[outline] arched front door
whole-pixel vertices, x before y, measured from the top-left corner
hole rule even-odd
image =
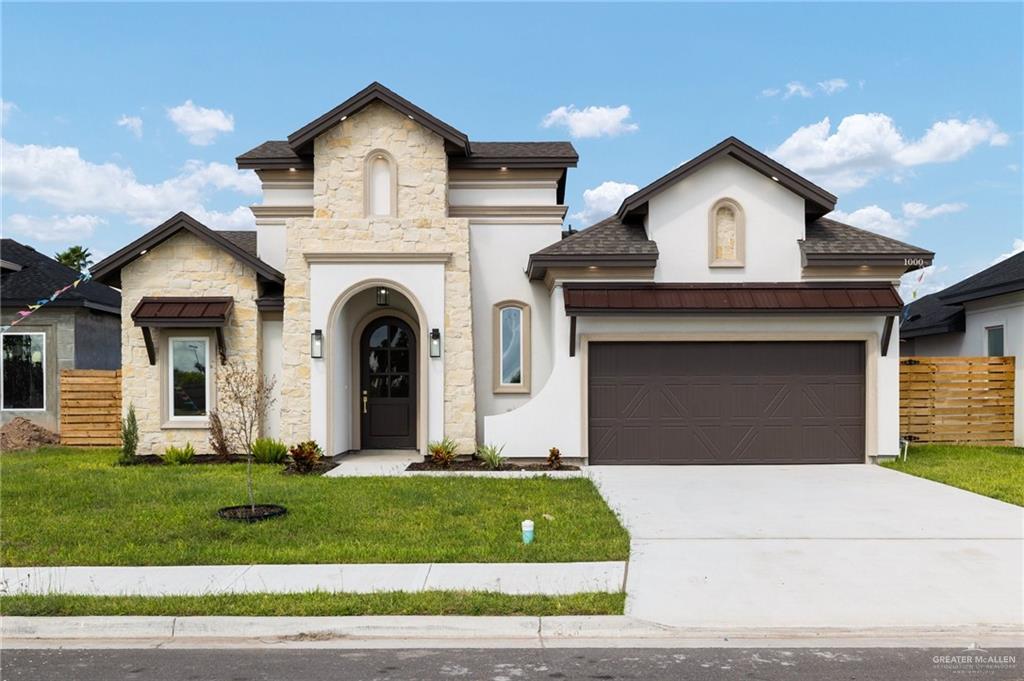
[[[361,446],[364,449],[416,448],[416,405],[416,339],[409,325],[395,317],[386,316],[371,321],[363,332],[360,342],[361,386],[360,390]]]

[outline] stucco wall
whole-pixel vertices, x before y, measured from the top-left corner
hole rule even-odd
[[[586,456],[585,432],[586,424],[584,403],[587,383],[585,368],[587,349],[584,339],[603,335],[628,336],[641,340],[657,335],[658,339],[751,340],[865,340],[868,378],[866,420],[866,447],[868,456],[895,455],[898,449],[899,358],[893,333],[887,357],[880,356],[879,340],[883,325],[883,318],[860,315],[782,315],[769,317],[753,315],[688,316],[684,319],[674,318],[630,317],[578,318],[578,341],[576,358],[568,355],[569,323],[564,311],[561,285],[552,291],[551,321],[555,346],[553,370],[547,384],[529,403],[511,412],[485,418],[484,434],[488,441],[506,445],[505,454],[515,457],[542,457],[549,447],[557,446],[566,457]],[[566,345],[556,341],[565,338]]]
[[[168,333],[155,328],[153,334],[157,350],[157,364],[150,366],[141,330],[134,325],[130,314],[141,298],[147,296],[233,296],[234,306],[230,321],[224,331],[228,358],[258,368],[259,354],[259,337],[255,300],[257,296],[256,274],[253,270],[222,250],[212,246],[185,232],[180,232],[122,269],[121,278],[123,287],[121,337],[123,368],[123,407],[134,404],[140,428],[139,454],[161,453],[169,445],[184,445],[187,440],[201,453],[210,451],[207,427],[163,427],[162,391],[166,389],[162,377],[167,370],[165,362]],[[210,344],[210,365],[215,370],[220,366],[214,342]],[[220,394],[214,385],[214,403]]]
[[[801,260],[798,242],[804,235],[804,200],[777,183],[733,159],[721,159],[669,187],[650,200],[647,227],[649,237],[658,243],[659,259],[654,278],[659,282],[749,281],[758,282],[801,281]],[[742,207],[746,226],[745,267],[710,268],[708,255],[709,211],[717,200],[730,197]]]
[[[309,334],[317,327],[311,317],[310,267],[306,254],[423,253],[451,253],[444,270],[444,319],[430,321],[442,329],[444,344],[444,434],[456,439],[462,451],[471,452],[475,446],[475,418],[468,220],[447,218],[447,159],[442,138],[383,104],[372,104],[314,140],[314,217],[286,220],[287,242],[281,430],[287,440],[307,439],[313,431],[310,416],[315,408],[322,408],[326,395],[321,391],[313,392],[311,378],[314,362],[309,355]],[[394,159],[397,170],[397,216],[365,218],[363,180],[367,154],[381,148]],[[431,295],[429,291],[413,291],[414,296]],[[338,298],[344,290],[326,292]]]

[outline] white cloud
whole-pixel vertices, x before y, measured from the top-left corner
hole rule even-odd
[[[784,99],[788,99],[794,96],[798,96],[802,98],[811,98],[813,94],[804,84],[798,81],[790,81],[785,87]]]
[[[568,128],[570,135],[575,138],[589,138],[607,136],[614,136],[638,130],[638,125],[627,120],[631,114],[631,108],[625,104],[617,107],[599,106],[588,106],[581,110],[572,105],[558,107],[546,115],[541,123],[543,127],[563,126]]]
[[[1020,253],[1024,252],[1024,239],[1019,238],[1015,238],[1010,251],[999,255],[990,264],[990,266],[995,264]]]
[[[13,113],[18,110],[17,105],[8,100],[0,99],[0,125],[5,125]]]
[[[205,209],[200,205],[187,212],[194,218],[200,222],[212,228],[219,229],[249,229],[255,227],[255,220],[251,210],[246,206],[239,206],[230,212],[212,211]]]
[[[207,108],[195,105],[192,100],[187,99],[185,103],[167,110],[169,119],[174,123],[178,131],[187,137],[189,142],[194,145],[204,146],[212,143],[218,134],[233,131],[234,127],[234,119],[232,115],[221,110]]]
[[[117,121],[116,125],[128,129],[138,140],[143,136],[143,122],[141,118],[137,116],[122,115]]]
[[[614,213],[619,207],[623,199],[637,191],[639,187],[635,184],[606,181],[596,187],[583,191],[584,208],[571,216],[587,226]]]
[[[846,80],[842,78],[834,78],[823,81],[817,83],[818,87],[827,95],[832,95],[840,92],[844,90],[849,86]]]
[[[949,162],[960,158],[979,145],[1003,146],[1008,142],[1008,138],[993,121],[973,118],[966,121],[952,119],[934,123],[919,140],[906,140],[888,115],[877,113],[851,115],[843,118],[833,133],[830,118],[799,128],[770,154],[787,166],[836,191],[855,189],[884,174],[897,177],[907,168],[925,164]]]
[[[780,94],[781,90],[777,88],[766,88],[761,91],[761,96],[767,98],[774,97]]]
[[[905,217],[909,219],[916,220],[927,219],[941,215],[961,212],[967,208],[967,204],[958,202],[956,203],[945,203],[934,206],[929,206],[925,204],[914,202],[907,202],[902,204],[902,209]]]
[[[12,214],[4,220],[4,232],[31,238],[39,241],[50,242],[81,241],[90,237],[94,234],[96,227],[107,222],[103,219],[94,215],[54,215],[48,218],[21,214]]]
[[[204,210],[204,204],[215,191],[229,191],[249,195],[260,194],[260,181],[252,171],[240,171],[221,163],[187,162],[178,174],[166,180],[152,184],[140,182],[132,170],[113,163],[93,163],[82,158],[77,147],[21,145],[0,139],[0,151],[4,159],[1,180],[3,193],[19,201],[41,201],[63,212],[85,214],[114,214],[123,216],[133,223],[148,226],[158,224],[181,209],[195,215]],[[237,217],[236,212],[228,214]]]
[[[904,238],[918,221],[932,218],[941,215],[959,212],[968,208],[966,203],[946,203],[933,206],[915,202],[907,202],[902,205],[902,216],[896,216],[877,205],[870,205],[848,213],[841,210],[834,211],[830,216],[841,222],[895,238]]]
[[[949,284],[945,279],[949,270],[948,266],[937,266],[933,265],[908,273],[901,277],[899,291],[901,298],[907,303],[925,296],[947,288]]]

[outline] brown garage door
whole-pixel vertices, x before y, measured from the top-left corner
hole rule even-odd
[[[740,342],[596,343],[589,344],[589,463],[594,464],[748,464],[847,463],[864,461],[865,358],[862,342]]]

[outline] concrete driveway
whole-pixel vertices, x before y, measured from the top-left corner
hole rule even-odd
[[[670,625],[702,627],[860,627],[986,625],[1024,625],[1024,509],[944,485],[874,466],[861,464],[813,466],[594,466],[588,473],[632,534],[632,548],[627,578],[627,614]]]

